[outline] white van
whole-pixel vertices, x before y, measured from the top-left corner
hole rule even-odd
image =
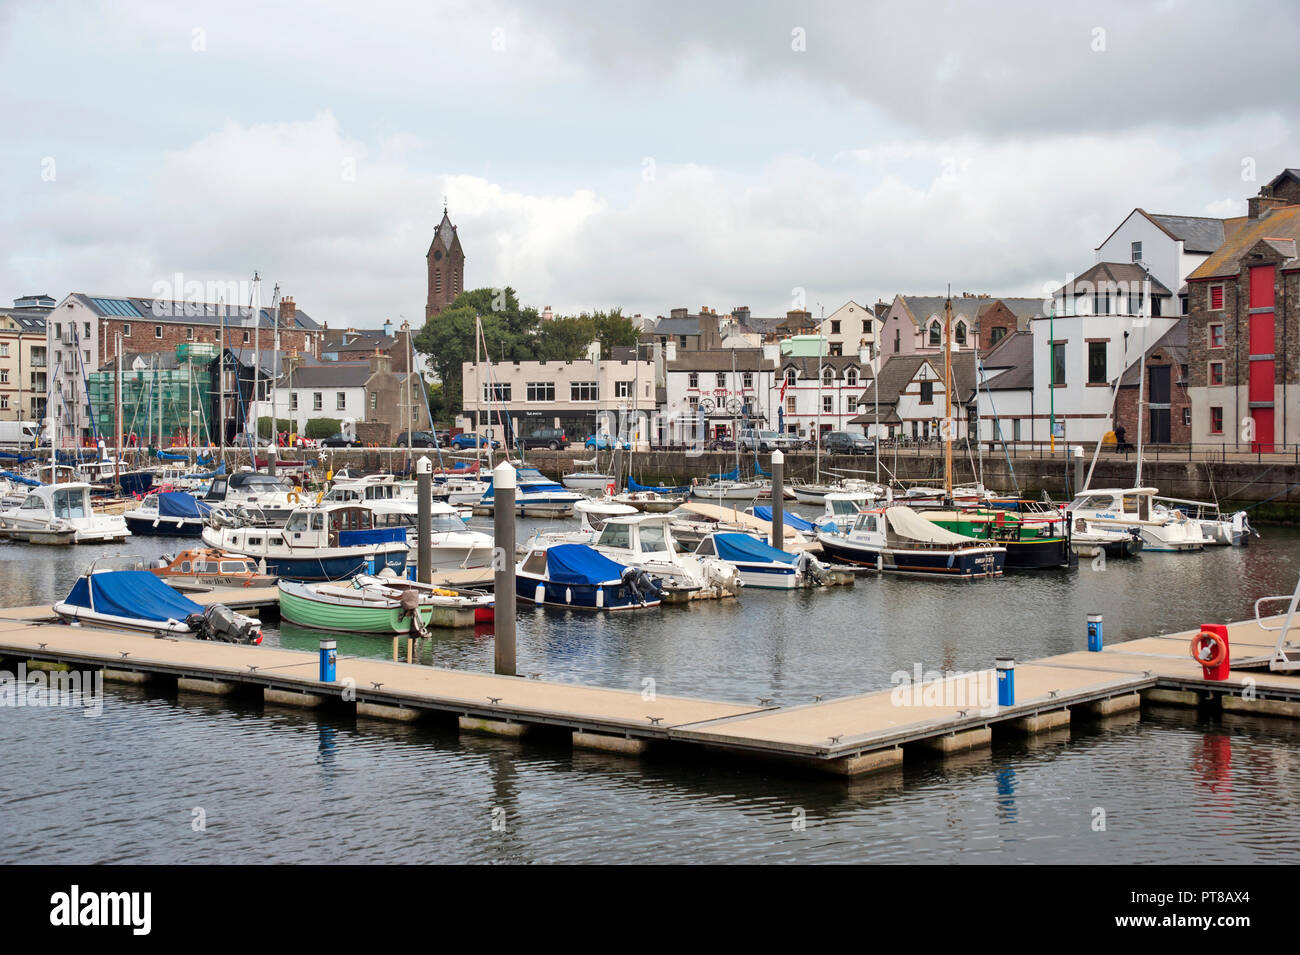
[[[40,434],[40,425],[35,422],[9,421],[0,421],[0,447],[11,448],[31,448],[37,445]]]

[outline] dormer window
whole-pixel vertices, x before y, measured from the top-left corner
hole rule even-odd
[[[823,370],[823,383],[827,385],[833,384],[835,377],[835,372],[832,367],[828,367]]]
[[[942,339],[942,331],[940,323],[936,320],[929,327],[929,337],[928,341],[930,346],[937,347],[941,345]]]
[[[851,387],[856,387],[858,383],[858,371],[854,368],[850,368],[846,370],[845,377],[846,386]]]
[[[788,368],[785,373],[785,381],[787,385],[791,386],[795,385],[797,378],[797,371],[793,368]]]
[[[955,340],[958,345],[967,345],[967,327],[965,322],[960,321],[956,324],[955,331]]]

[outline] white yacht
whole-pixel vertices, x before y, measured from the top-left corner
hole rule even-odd
[[[0,533],[10,538],[35,543],[60,544],[108,542],[120,541],[131,535],[122,516],[97,514],[92,508],[91,485],[83,481],[53,485],[44,485],[30,489],[21,504],[0,511]]]
[[[638,514],[631,516],[608,517],[591,546],[598,552],[621,564],[641,570],[660,580],[666,599],[676,596],[680,599],[714,599],[736,595],[742,586],[741,575],[735,566],[717,557],[699,557],[681,552],[673,536],[668,515]]]
[[[491,566],[494,542],[492,535],[469,528],[456,509],[443,501],[435,500],[431,502],[431,566],[435,569],[475,568]],[[418,503],[414,500],[395,499],[386,501],[378,500],[369,502],[376,528],[402,527],[406,530],[409,552],[408,561],[413,565],[418,557]]]
[[[1165,509],[1157,510],[1153,503],[1157,488],[1138,488],[1089,489],[1079,492],[1065,509],[1074,523],[1084,518],[1090,527],[1137,529],[1141,535],[1144,551],[1171,552],[1200,551],[1208,543],[1199,523],[1180,511]]]

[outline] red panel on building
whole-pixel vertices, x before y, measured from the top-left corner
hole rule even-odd
[[[1274,317],[1273,313],[1252,314],[1249,318],[1249,354],[1254,355],[1275,354]]]
[[[1219,285],[1215,285],[1210,287],[1210,310],[1222,310],[1224,306],[1224,293],[1223,286]]]
[[[1275,362],[1268,360],[1266,361],[1254,361],[1250,362],[1249,389],[1249,402],[1274,402]]]
[[[1270,265],[1250,268],[1249,308],[1271,308],[1274,304],[1274,289],[1275,267]]]
[[[1274,432],[1274,409],[1253,409],[1252,414],[1255,430],[1255,440],[1252,446],[1252,451],[1258,453],[1268,453],[1274,450],[1273,438]]]

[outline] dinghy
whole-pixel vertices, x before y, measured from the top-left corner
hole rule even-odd
[[[154,492],[147,495],[134,509],[126,511],[123,516],[132,534],[200,537],[211,511],[211,506],[184,492]]]
[[[263,636],[258,621],[234,612],[220,603],[204,608],[168,586],[162,579],[146,570],[97,570],[93,567],[78,580],[67,597],[53,607],[54,612],[65,621],[140,632],[181,636],[235,643],[260,644]]]
[[[278,582],[281,619],[306,627],[344,632],[393,634],[420,633],[428,626],[449,627],[469,627],[480,621],[479,611],[484,611],[483,620],[491,620],[492,596],[485,593],[426,587],[398,578],[360,576],[349,582],[331,583]]]

